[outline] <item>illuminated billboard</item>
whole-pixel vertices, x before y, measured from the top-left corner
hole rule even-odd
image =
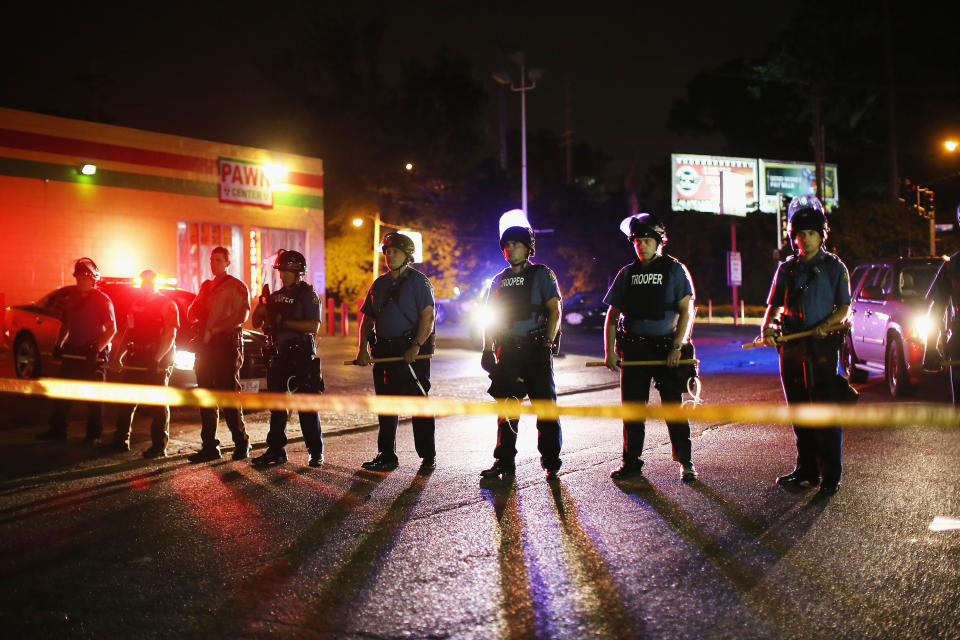
[[[673,211],[694,211],[710,213],[721,213],[742,216],[758,207],[757,185],[758,173],[757,159],[684,154],[671,154],[671,202]]]
[[[776,213],[778,209],[778,193],[790,198],[816,193],[816,172],[814,163],[809,163],[759,159],[760,182],[760,210],[769,213]],[[838,199],[837,164],[824,164],[824,206],[829,211],[837,205]]]

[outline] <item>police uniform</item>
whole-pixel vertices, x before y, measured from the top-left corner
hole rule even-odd
[[[694,297],[694,286],[687,268],[670,255],[661,255],[645,264],[637,260],[621,269],[604,298],[604,303],[622,312],[617,331],[616,350],[620,361],[665,360],[672,349],[679,320],[678,303],[687,296]],[[626,366],[621,369],[621,397],[624,402],[648,402],[650,385],[653,380],[664,403],[680,403],[689,378],[696,376],[695,366]],[[623,429],[623,461],[628,468],[639,470],[645,435],[645,421],[625,421]],[[689,421],[667,422],[674,459],[686,468],[691,464],[691,445]],[[681,347],[681,359],[695,358],[693,343],[688,342]]]
[[[124,339],[127,349],[123,362],[123,383],[167,386],[172,372],[175,350],[173,344],[158,361],[155,357],[162,337],[170,328],[179,329],[179,314],[176,303],[159,293],[144,293],[134,300],[127,315],[127,324]],[[151,435],[152,445],[148,452],[163,455],[169,440],[170,409],[168,405],[145,405],[143,409],[151,418]],[[134,415],[137,408],[137,404],[119,404],[117,410],[114,439],[114,446],[119,449],[128,449]]]
[[[197,297],[188,311],[188,317],[197,322],[197,339],[195,343],[197,385],[203,388],[221,390],[240,390],[239,373],[243,363],[243,352],[242,329],[239,323],[235,326],[212,334],[208,342],[203,342],[204,332],[221,318],[245,315],[249,310],[249,290],[245,283],[227,273],[204,282]],[[225,421],[231,433],[234,444],[234,459],[246,458],[250,438],[246,435],[242,409],[231,407],[222,409]],[[216,436],[219,414],[218,407],[204,407],[200,409],[202,450],[219,457],[219,441]]]
[[[64,319],[70,329],[62,349],[63,357],[58,377],[69,379],[101,381],[106,379],[105,369],[109,356],[109,346],[97,353],[96,344],[106,327],[115,325],[114,307],[109,297],[98,289],[93,289],[85,294],[74,288],[68,295],[65,304]],[[73,401],[58,399],[51,401],[53,405],[50,426],[49,436],[56,439],[66,438],[68,414]],[[86,440],[93,443],[101,436],[103,428],[103,402],[87,402]]]
[[[267,300],[267,312],[270,322],[274,322],[279,315],[282,319],[280,326],[274,325],[271,335],[274,350],[268,363],[267,376],[268,390],[304,393],[318,393],[322,391],[322,379],[319,373],[319,362],[315,357],[316,344],[314,334],[282,328],[282,321],[310,320],[320,321],[320,300],[311,285],[301,281],[272,293]],[[299,420],[305,443],[311,457],[323,458],[323,442],[318,411],[299,411]],[[289,410],[271,410],[270,426],[267,438],[268,450],[276,452],[282,452],[287,442],[285,431]]]
[[[949,260],[942,265],[940,271],[935,279],[936,290],[932,292],[935,302],[938,306],[938,311],[943,309],[941,305],[952,304],[951,314],[952,318],[943,353],[946,359],[956,362],[960,361],[960,251],[956,251]],[[949,368],[953,406],[960,406],[960,364],[955,364]],[[932,351],[933,347],[928,345],[928,351]]]
[[[561,297],[555,273],[546,266],[527,262],[518,274],[508,267],[494,278],[489,289],[487,304],[500,322],[493,340],[497,363],[496,369],[491,375],[492,382],[489,392],[494,398],[502,399],[513,397],[556,401],[556,396],[551,345],[547,343],[544,334],[547,318],[547,301]],[[556,472],[561,466],[560,453],[562,442],[560,421],[537,418],[536,424],[538,431],[538,450],[541,456],[541,465],[549,472]],[[501,467],[513,469],[516,453],[517,421],[501,417],[498,421],[498,436],[494,456]]]
[[[427,276],[407,265],[396,279],[389,273],[378,277],[369,290],[361,308],[363,315],[374,319],[375,340],[372,350],[373,358],[401,357],[412,344],[417,332],[421,310],[436,306],[433,285]],[[410,365],[404,362],[375,363],[373,368],[374,386],[376,395],[423,396],[430,391],[430,359],[417,359]],[[422,459],[429,460],[435,458],[435,417],[412,417],[412,425],[416,452]],[[378,458],[394,464],[397,460],[395,441],[398,422],[397,415],[379,415]],[[420,347],[418,354],[432,354],[434,346],[433,329],[429,338]]]
[[[845,265],[836,255],[821,249],[808,262],[792,256],[780,264],[774,278],[767,301],[769,308],[784,307],[780,325],[784,335],[815,328],[830,316],[837,307],[850,304],[849,274]],[[780,345],[780,375],[787,404],[840,401],[845,399],[838,391],[840,379],[838,372],[840,337],[830,336],[822,339],[812,337],[785,342]],[[842,474],[842,435],[840,427],[811,428],[794,426],[797,450],[796,477],[814,479],[821,474],[824,486],[837,486]]]

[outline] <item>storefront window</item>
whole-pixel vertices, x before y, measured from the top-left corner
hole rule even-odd
[[[268,284],[271,291],[275,291],[282,287],[279,274],[273,267],[279,250],[295,250],[306,255],[305,246],[306,232],[302,230],[280,229],[261,227],[251,227],[247,239],[247,248],[250,272],[248,281],[251,287],[251,292],[257,295],[261,292],[264,284]]]
[[[231,251],[231,263],[227,272],[241,280],[245,280],[243,270],[244,265],[241,226],[227,224],[180,221],[178,225],[178,286],[196,293],[203,281],[212,277],[209,260],[212,249],[222,245]]]

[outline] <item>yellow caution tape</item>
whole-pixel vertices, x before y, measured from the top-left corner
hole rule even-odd
[[[960,410],[948,405],[932,404],[888,404],[866,405],[802,404],[789,406],[782,404],[743,404],[683,406],[678,403],[652,407],[642,403],[583,406],[559,406],[552,401],[536,400],[521,404],[515,401],[467,401],[450,398],[402,396],[293,394],[278,392],[247,393],[201,389],[183,389],[159,386],[108,383],[45,378],[36,380],[0,379],[0,392],[68,399],[122,403],[208,407],[241,407],[252,410],[285,409],[304,411],[349,412],[367,411],[386,415],[429,416],[497,415],[514,418],[524,415],[534,415],[547,420],[568,416],[622,419],[633,421],[651,418],[669,421],[693,420],[710,423],[727,423],[790,424],[813,427],[843,426],[852,427],[912,426],[953,427],[960,425]]]

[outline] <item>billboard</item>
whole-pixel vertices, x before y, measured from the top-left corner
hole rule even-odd
[[[693,211],[743,215],[758,208],[757,184],[758,180],[757,159],[685,154],[671,154],[671,202],[673,211]]]
[[[814,163],[810,163],[759,159],[760,182],[760,210],[769,213],[776,213],[778,209],[778,193],[790,198],[816,193],[816,172]],[[837,164],[824,164],[824,206],[829,212],[838,204]]]

